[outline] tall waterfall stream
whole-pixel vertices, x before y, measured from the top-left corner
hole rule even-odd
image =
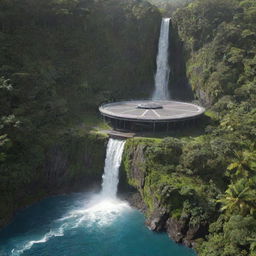
[[[157,65],[157,70],[155,76],[155,90],[153,96],[153,100],[168,100],[170,97],[168,88],[170,72],[170,68],[168,58],[169,60],[169,34],[170,18],[163,18],[162,20],[160,34],[158,46]]]
[[[121,163],[123,150],[125,144],[125,140],[118,140],[110,138],[108,142],[105,163],[103,178],[101,195],[104,197],[110,198],[114,198],[116,197],[118,182],[119,168]]]

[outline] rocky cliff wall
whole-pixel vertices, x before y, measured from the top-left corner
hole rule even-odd
[[[153,231],[166,231],[171,238],[178,243],[182,243],[190,247],[193,246],[196,240],[204,237],[208,234],[208,228],[209,224],[215,217],[215,205],[211,199],[207,191],[209,184],[197,175],[189,175],[185,173],[184,159],[188,156],[185,149],[185,142],[179,139],[169,138],[163,139],[149,139],[135,138],[127,140],[124,153],[124,170],[127,176],[127,182],[132,186],[137,189],[145,206],[145,211],[147,219],[146,223]],[[137,202],[131,202],[135,205],[143,205],[136,195]]]
[[[46,149],[40,166],[32,172],[28,171],[25,178],[23,172],[19,175],[14,176],[8,179],[8,183],[4,180],[1,181],[4,188],[1,192],[0,197],[0,227],[8,223],[17,210],[37,201],[47,196],[64,193],[75,192],[92,189],[100,189],[101,177],[103,172],[106,147],[107,141],[107,137],[101,135],[89,133],[81,136],[75,134],[63,136],[50,145]]]

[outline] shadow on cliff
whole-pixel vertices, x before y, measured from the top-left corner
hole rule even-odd
[[[174,23],[170,23],[170,34],[169,36],[170,40],[169,61],[171,69],[170,74],[170,78],[169,85],[171,93],[171,98],[174,100],[187,101],[191,101],[195,98],[194,97],[192,90],[187,78],[186,73],[186,65],[183,48],[183,44],[179,37],[177,28]]]

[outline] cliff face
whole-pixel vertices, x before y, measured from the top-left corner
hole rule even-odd
[[[224,1],[219,0],[213,1],[205,1],[197,0],[178,10],[173,14],[173,22],[177,28],[179,36],[184,43],[184,48],[187,71],[187,77],[196,96],[203,104],[209,107],[216,103],[225,95],[237,95],[237,89],[253,81],[252,73],[248,73],[248,63],[254,63],[255,51],[255,37],[250,37],[246,32],[250,31],[250,35],[254,35],[255,31],[255,21],[252,17],[254,13],[255,4],[252,0],[247,2],[230,0]]]
[[[101,135],[92,134],[88,134],[81,136],[75,135],[67,135],[53,142],[45,151],[42,161],[42,165],[32,171],[23,172],[18,176],[14,174],[9,174],[8,181],[1,180],[2,191],[0,195],[0,226],[4,226],[11,218],[17,210],[41,199],[47,196],[63,193],[76,192],[91,189],[100,189],[101,178],[104,167],[104,163],[107,138]]]
[[[191,86],[188,81],[186,67],[186,61],[184,53],[184,44],[179,36],[177,24],[175,24],[172,19],[170,24],[169,45],[169,52],[170,74],[170,86],[171,98],[175,100],[187,101],[191,101],[194,97]]]
[[[152,139],[143,139],[136,138],[127,141],[124,154],[124,169],[127,175],[128,183],[138,190],[142,199],[146,206],[147,225],[154,231],[166,231],[173,240],[179,243],[182,243],[188,246],[192,246],[197,239],[205,237],[208,233],[208,226],[215,218],[215,206],[214,202],[210,197],[215,195],[218,190],[213,184],[209,185],[207,180],[197,175],[193,175],[186,171],[185,163],[185,159],[191,157],[186,150],[186,146],[182,140],[171,138],[162,140]],[[195,163],[199,169],[204,163]]]

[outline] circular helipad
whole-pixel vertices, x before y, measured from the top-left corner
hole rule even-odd
[[[201,116],[205,110],[204,108],[194,104],[176,101],[146,100],[141,101],[125,101],[106,104],[99,107],[99,109],[102,115],[114,119],[130,121],[153,122],[170,122],[191,119]]]

